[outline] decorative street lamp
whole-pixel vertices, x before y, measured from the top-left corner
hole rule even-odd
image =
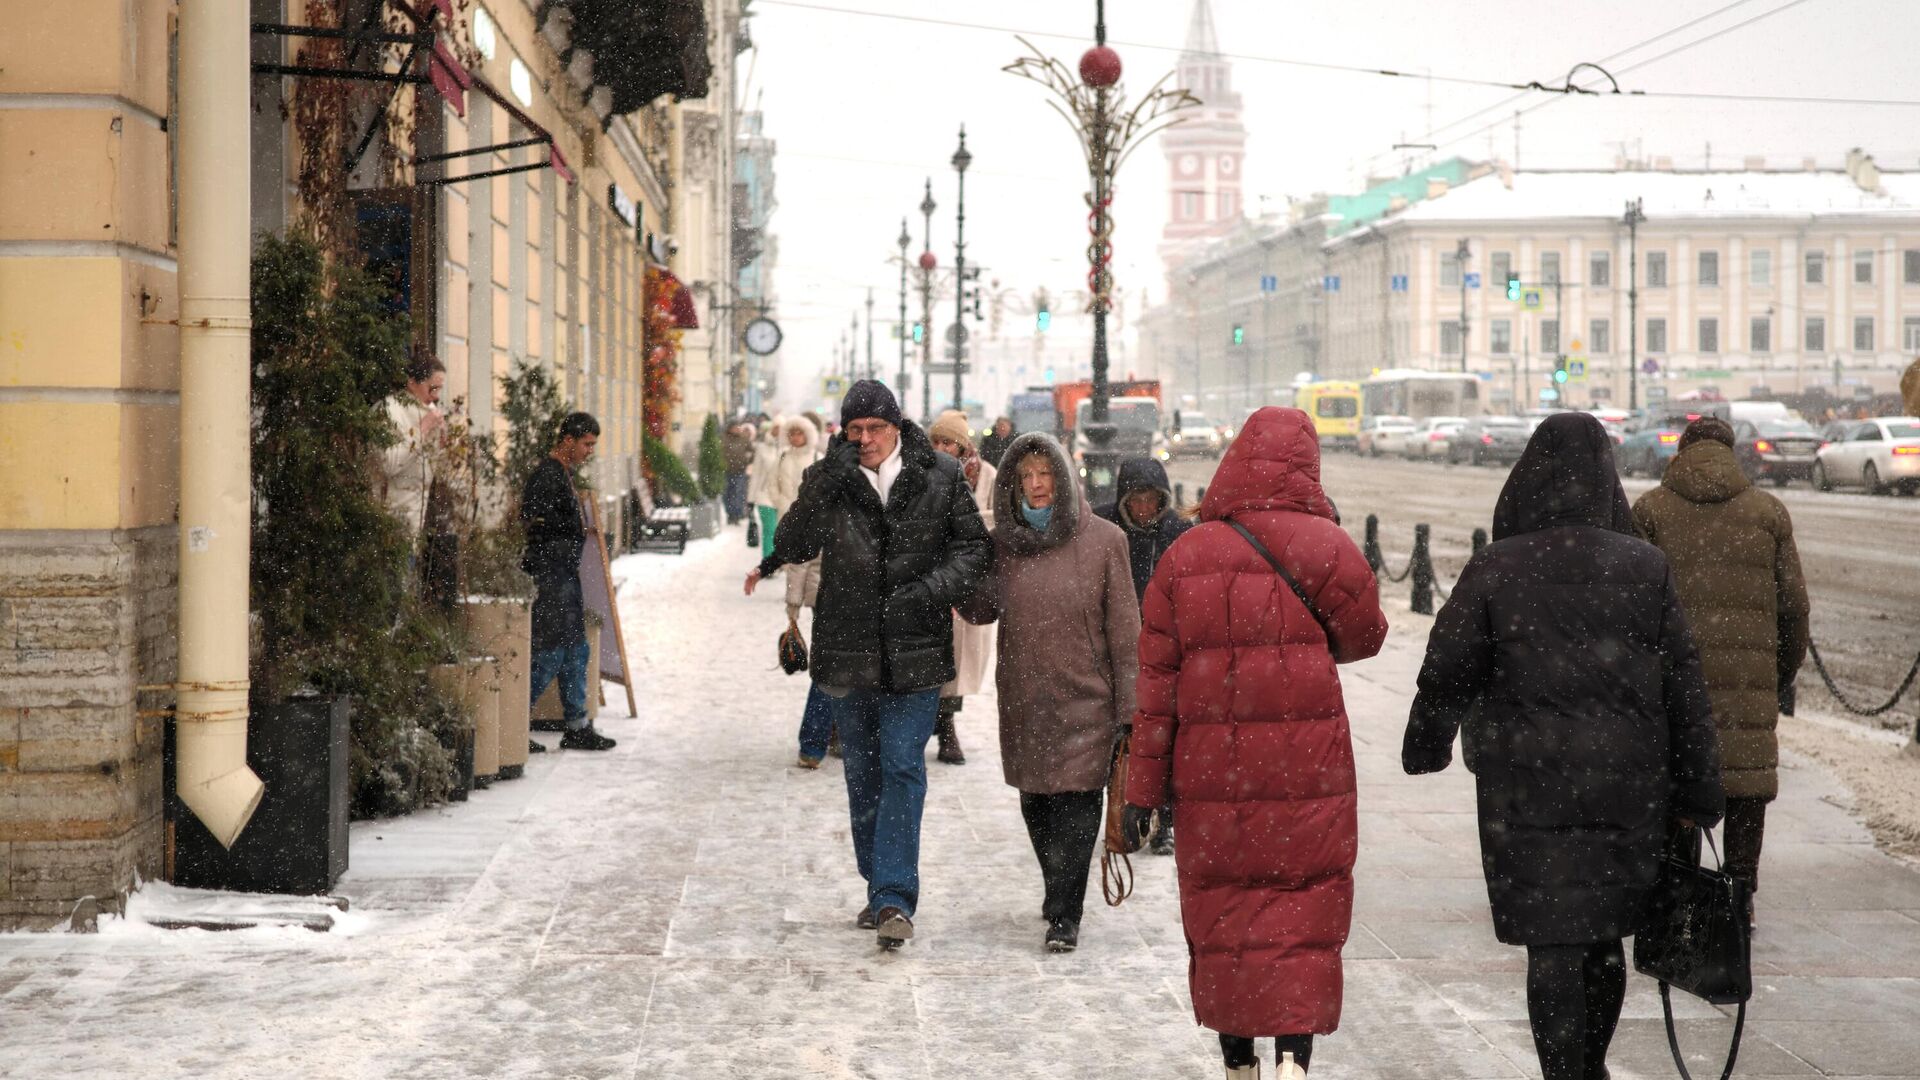
[[[902,230],[897,240],[900,251],[900,277],[898,333],[899,341],[899,363],[896,387],[901,393],[905,393],[909,333],[906,325],[908,256],[911,240],[906,217],[902,218]]]
[[[1096,0],[1095,45],[1078,60],[1078,79],[1066,65],[1019,37],[1031,53],[1003,69],[1042,85],[1059,99],[1047,102],[1069,123],[1081,143],[1092,187],[1086,197],[1091,241],[1088,246],[1090,307],[1094,320],[1090,422],[1083,430],[1089,446],[1084,456],[1089,497],[1097,504],[1113,492],[1118,454],[1108,448],[1117,430],[1109,421],[1108,353],[1106,319],[1114,283],[1111,269],[1113,180],[1120,166],[1145,138],[1179,121],[1176,112],[1201,104],[1187,89],[1164,87],[1171,74],[1162,76],[1144,97],[1123,113],[1122,66],[1119,55],[1106,45],[1104,0]]]
[[[931,419],[931,379],[932,349],[931,302],[934,271],[938,260],[931,250],[931,217],[937,207],[931,194],[931,181],[928,177],[922,203],[919,208],[923,216],[923,252],[919,257],[921,297],[922,301],[921,338],[923,371],[922,375],[923,423]]]
[[[950,162],[956,170],[958,185],[956,212],[956,263],[955,267],[956,315],[953,332],[954,359],[953,378],[953,409],[964,410],[962,387],[968,330],[966,324],[966,291],[964,224],[964,175],[973,157],[966,148],[964,125],[959,129],[959,145]]]

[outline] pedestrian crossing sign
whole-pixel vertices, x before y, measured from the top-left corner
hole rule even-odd
[[[840,376],[825,376],[822,380],[822,396],[829,398],[838,398],[844,396],[847,388],[845,378]]]
[[[1567,362],[1566,369],[1570,381],[1584,381],[1587,377],[1587,361],[1580,359],[1571,359]]]

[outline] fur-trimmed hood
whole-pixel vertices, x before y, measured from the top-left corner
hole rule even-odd
[[[1028,555],[1064,545],[1076,536],[1091,513],[1076,469],[1063,448],[1052,436],[1038,431],[1017,436],[1008,447],[995,482],[993,505],[995,522],[993,532],[996,543],[1012,555]],[[1022,513],[1018,464],[1030,452],[1044,452],[1051,462],[1056,478],[1056,494],[1053,514],[1046,530],[1040,533],[1028,525]]]

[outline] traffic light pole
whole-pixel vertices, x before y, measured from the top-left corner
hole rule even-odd
[[[1642,200],[1636,199],[1626,205],[1624,221],[1629,230],[1630,242],[1629,269],[1629,323],[1630,345],[1629,380],[1629,410],[1638,411],[1637,378],[1639,368],[1638,353],[1637,284],[1637,226],[1646,219],[1642,211]]]
[[[1465,268],[1472,255],[1468,239],[1462,238],[1458,243],[1455,254],[1458,271],[1460,294],[1460,313],[1459,328],[1460,350],[1460,372],[1464,374],[1468,369],[1468,337],[1469,329],[1467,309],[1467,272]]]

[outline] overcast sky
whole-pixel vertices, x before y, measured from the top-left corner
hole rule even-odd
[[[1920,101],[1920,23],[1911,0],[1374,0],[1369,4],[1298,3],[1287,0],[1211,0],[1222,50],[1230,55],[1249,133],[1244,192],[1249,213],[1315,192],[1359,190],[1365,176],[1400,173],[1405,153],[1389,150],[1395,142],[1438,142],[1440,156],[1515,157],[1514,111],[1548,103],[1520,118],[1520,167],[1606,167],[1621,150],[1689,165],[1736,165],[1751,154],[1794,166],[1806,155],[1836,165],[1851,145],[1865,147],[1885,168],[1920,169],[1920,107],[1528,95],[1468,123],[1452,122],[1515,96],[1507,89],[1309,69],[1276,60],[1302,60],[1508,82],[1561,84],[1574,63],[1606,60],[1628,90]],[[778,315],[785,329],[783,406],[810,403],[849,318],[875,289],[877,357],[894,355],[887,322],[898,305],[897,239],[902,215],[909,215],[918,253],[923,178],[934,179],[934,247],[944,267],[952,262],[955,177],[949,162],[963,121],[974,160],[967,177],[967,254],[1009,287],[1065,292],[1084,284],[1086,179],[1073,138],[1038,86],[999,70],[1024,52],[1010,31],[1033,32],[1035,44],[1072,64],[1092,40],[1092,0],[804,0],[754,0],[752,34],[758,50],[742,57],[743,108],[762,107],[768,135],[777,140]],[[1167,168],[1157,145],[1147,145],[1128,162],[1115,191],[1117,285],[1131,296],[1161,287],[1156,247],[1164,217]],[[1136,94],[1174,65],[1194,0],[1108,0],[1109,34]],[[873,12],[986,25],[980,29],[880,17]]]

